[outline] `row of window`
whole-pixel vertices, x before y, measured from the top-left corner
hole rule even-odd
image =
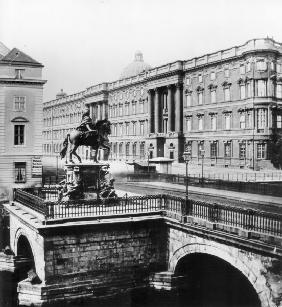
[[[195,104],[194,101],[195,97],[198,105],[204,105],[204,88],[198,87],[195,93],[197,96],[193,95],[193,91],[186,91],[186,101],[185,108],[189,107]],[[253,90],[252,81],[244,82],[239,83],[239,89],[240,99],[244,99],[248,98],[253,97]],[[267,96],[267,80],[255,80],[255,97],[263,97]],[[209,85],[209,93],[210,95],[208,99],[207,103],[214,103],[218,102],[218,90],[216,85]],[[223,83],[223,101],[231,101],[231,83]],[[276,84],[276,98],[282,98],[282,84],[278,83],[280,84]]]
[[[248,110],[240,112],[239,123],[239,127],[242,129],[249,128],[253,128],[253,115],[251,111]],[[268,109],[257,109],[257,129],[265,129],[268,125]],[[232,129],[232,112],[224,112],[223,115],[223,129],[228,130]],[[209,120],[210,124],[208,129],[210,129],[214,131],[218,129],[218,114],[209,114]],[[204,114],[198,114],[197,117],[198,124],[197,125],[198,130],[201,131],[204,129]],[[186,118],[186,131],[192,131],[192,121],[194,117],[190,116]],[[276,116],[276,128],[282,128],[282,116],[278,114]]]
[[[144,88],[140,88],[142,89],[134,89],[128,90],[122,93],[123,92],[112,94],[111,93],[111,97],[115,100],[119,100],[118,99],[122,100],[123,98],[127,98],[127,100],[130,96],[135,97],[139,95],[143,96],[145,92]]]
[[[123,104],[109,106],[109,117],[113,118],[114,117],[122,116],[133,115],[140,113],[146,113],[148,108],[147,107],[147,99],[144,99],[137,102],[138,101],[126,102]]]
[[[256,144],[257,150],[257,159],[267,159],[267,148],[266,143],[263,142],[261,143]],[[224,145],[224,157],[225,159],[229,159],[233,157],[232,142],[230,141],[231,142],[226,142],[222,145]],[[218,158],[218,152],[219,146],[218,142],[213,142],[211,143],[210,144],[210,158],[215,159],[213,158]],[[240,144],[239,142],[239,159],[245,159],[247,158],[246,151],[247,147],[245,142],[241,142]],[[205,143],[202,142],[198,143],[198,145],[197,152],[198,158],[202,158],[202,153],[204,149],[204,144]],[[192,151],[192,142],[189,142],[186,146],[185,151],[193,152]]]
[[[122,123],[112,124],[112,136],[134,135],[144,135],[148,132],[144,131],[147,130],[145,126],[145,121],[139,121],[139,125],[137,127],[137,121],[133,121],[135,122],[128,122]]]
[[[67,129],[53,130],[53,139],[56,140],[63,140],[66,136],[69,133],[75,129],[76,128],[71,128],[73,129]],[[50,130],[48,131],[43,131],[43,138],[46,140],[51,140],[52,138],[52,131]]]
[[[251,71],[252,63],[250,62],[246,62],[248,63],[244,63],[240,64],[240,74],[243,75]],[[256,63],[256,69],[259,71],[266,71],[267,69],[267,63],[263,60],[258,60]],[[224,70],[224,75],[226,78],[230,77],[230,69],[229,65],[225,65]],[[279,74],[280,73],[282,72],[282,64],[277,62],[276,66],[276,70]],[[211,81],[215,80],[216,78],[216,73],[215,71],[211,71],[209,75]],[[197,77],[199,83],[203,83],[203,75],[201,72]],[[187,85],[191,85],[192,81],[192,76],[191,78],[190,76],[186,78],[186,83]],[[274,63],[270,61],[270,69],[274,71]]]
[[[69,124],[74,123],[79,123],[82,117],[82,112],[76,112],[78,113],[65,114],[67,115],[57,117],[53,117],[53,125]],[[52,118],[50,117],[48,118],[44,118],[44,126],[52,126]]]
[[[118,155],[121,156],[125,155],[127,157],[134,156],[132,157],[137,157],[138,149],[140,150],[139,151],[138,157],[142,159],[143,158],[145,158],[145,142],[142,142],[139,144],[135,142],[133,143],[128,143],[130,142],[126,143],[114,143],[110,146],[112,146],[111,154],[112,158],[114,158]],[[130,152],[130,148],[131,146],[131,150]],[[139,146],[139,148],[138,148],[137,146]]]
[[[62,150],[63,146],[63,143],[59,142],[61,143],[47,144],[43,144],[42,147],[43,153],[48,154],[54,153],[58,153]],[[84,149],[85,151],[84,147],[80,147],[77,149],[77,153],[80,155],[83,154]]]

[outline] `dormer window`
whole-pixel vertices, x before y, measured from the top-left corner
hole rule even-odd
[[[18,79],[23,79],[23,75],[24,69],[15,69],[15,78]]]

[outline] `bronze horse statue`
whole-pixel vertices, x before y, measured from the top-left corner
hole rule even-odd
[[[72,155],[76,156],[80,163],[82,162],[80,156],[76,152],[77,148],[82,145],[89,146],[96,151],[95,152],[94,161],[97,162],[98,150],[101,147],[107,149],[109,153],[110,150],[108,135],[111,134],[111,123],[106,119],[97,121],[95,125],[96,131],[91,131],[83,132],[75,130],[68,134],[67,135],[63,143],[63,148],[60,153],[62,160],[66,155],[69,142],[71,144],[71,148],[69,153],[70,157],[69,162],[74,163],[72,159]]]

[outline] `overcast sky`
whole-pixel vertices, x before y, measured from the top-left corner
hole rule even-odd
[[[48,80],[44,90],[44,101],[53,99],[58,91],[62,88],[69,94],[83,90],[89,86],[106,81],[112,81],[118,79],[123,68],[132,61],[136,50],[141,50],[144,56],[144,60],[153,66],[157,66],[180,59],[187,59],[245,43],[248,39],[269,36],[282,43],[282,0],[140,0],[7,0],[0,0],[0,40],[9,48],[17,47],[44,65],[43,78]]]

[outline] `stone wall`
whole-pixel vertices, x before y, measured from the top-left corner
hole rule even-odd
[[[44,235],[45,273],[45,284],[50,284],[65,283],[63,284],[74,283],[80,281],[91,280],[91,283],[101,287],[111,285],[114,287],[120,287],[131,288],[137,285],[142,286],[147,277],[150,272],[158,271],[165,267],[166,260],[166,229],[164,224],[159,222],[148,221],[146,222],[137,222],[119,223],[99,225],[59,228],[60,234],[49,231]]]

